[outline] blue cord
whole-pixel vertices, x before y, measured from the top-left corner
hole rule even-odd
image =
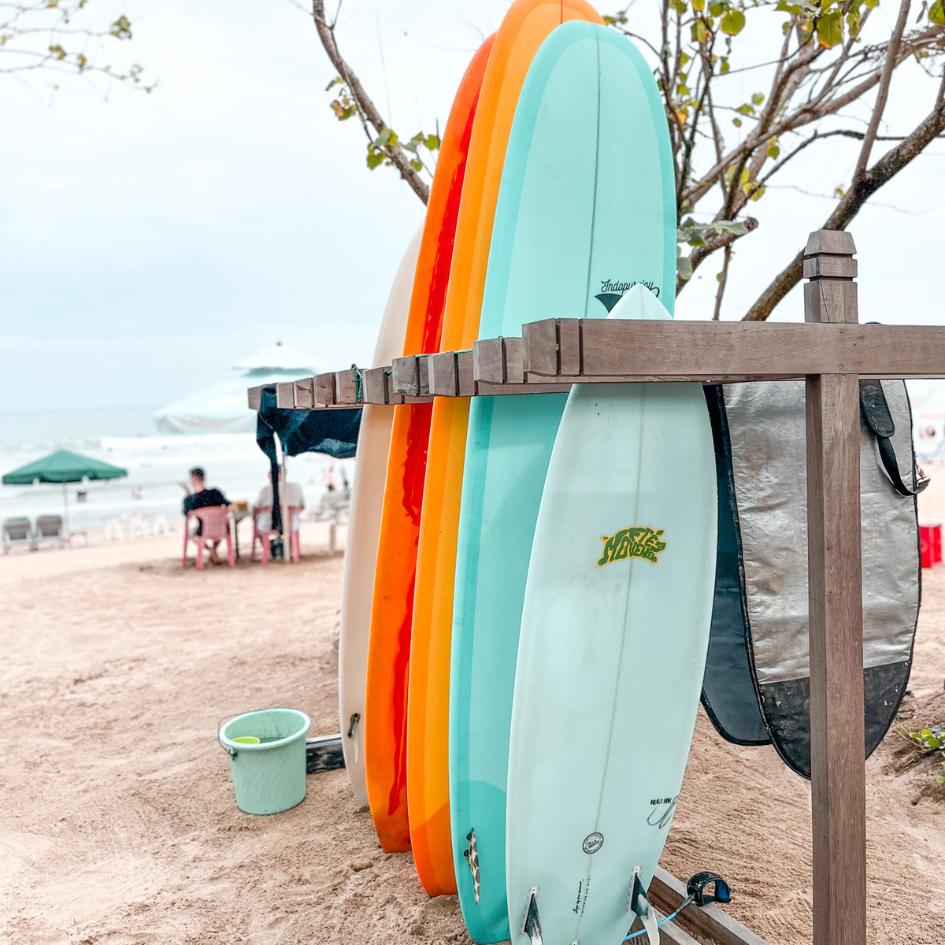
[[[661,927],[675,918],[695,900],[690,896],[685,899],[675,911],[657,922],[657,928]],[[646,930],[644,929],[627,936],[623,941],[627,942],[640,937],[646,934]]]

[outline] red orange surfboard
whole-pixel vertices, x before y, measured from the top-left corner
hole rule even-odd
[[[425,860],[415,854],[418,870],[427,869],[426,889],[437,894],[454,890],[453,844],[465,839],[451,837],[448,759],[453,586],[457,532],[466,443],[469,402],[464,399],[438,398],[433,407],[418,549],[409,671],[408,756],[408,791],[411,833],[416,849],[425,850]],[[442,338],[442,349],[468,348],[476,340],[495,209],[510,130],[525,75],[542,41],[566,19],[599,19],[593,9],[581,0],[517,0],[509,9],[498,32],[480,97],[459,217]]]
[[[431,413],[430,404],[409,404],[394,408],[375,575],[368,662],[365,719],[366,774],[370,808],[381,846],[389,853],[410,848],[407,808],[406,747],[408,659],[416,552]],[[458,214],[476,106],[492,44],[491,36],[477,51],[464,74],[447,121],[428,204],[412,294],[403,351],[405,355],[438,351]],[[418,854],[423,860],[423,843]]]

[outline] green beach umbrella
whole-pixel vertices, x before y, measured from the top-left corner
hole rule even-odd
[[[92,480],[104,480],[120,478],[127,476],[127,470],[102,461],[66,450],[58,450],[42,458],[27,464],[2,476],[3,485],[28,485],[35,482],[63,484],[63,495],[65,510],[65,528],[68,535],[68,500],[66,484]]]

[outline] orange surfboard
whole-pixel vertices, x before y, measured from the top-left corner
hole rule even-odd
[[[422,506],[413,607],[412,639],[409,665],[408,762],[408,796],[415,861],[425,888],[433,895],[456,891],[450,826],[448,780],[448,738],[450,663],[454,570],[469,404],[468,399],[437,398],[433,405]],[[442,350],[469,348],[476,340],[495,209],[507,144],[522,84],[535,53],[548,34],[565,20],[580,19],[601,22],[593,8],[581,0],[518,0],[510,8],[496,36],[477,110],[458,220],[441,343]]]
[[[380,843],[386,852],[404,851],[410,847],[407,811],[406,748],[408,658],[417,545],[432,405],[410,404],[394,408],[376,564],[368,660],[365,717],[365,759],[369,805]],[[428,203],[404,341],[403,355],[438,352],[460,200],[476,108],[493,40],[490,36],[477,51],[464,74],[448,118]]]

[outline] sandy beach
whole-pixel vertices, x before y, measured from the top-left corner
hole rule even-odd
[[[336,673],[342,557],[327,554],[327,527],[305,524],[301,564],[182,570],[177,535],[125,544],[9,556],[0,560],[4,620],[0,626],[0,723],[6,754],[0,773],[0,940],[15,945],[128,945],[142,943],[289,945],[293,943],[467,943],[455,898],[427,899],[416,879],[409,855],[385,855],[379,850],[368,813],[354,809],[343,770],[309,777],[305,803],[282,816],[255,819],[235,809],[225,755],[215,741],[218,720],[245,709],[274,704],[296,705],[313,717],[313,734],[337,731]],[[730,912],[773,945],[809,943],[811,894],[809,786],[786,769],[769,748],[737,748],[720,740],[701,711],[685,782],[662,865],[682,878],[704,868],[721,872],[735,889]],[[870,942],[940,945],[945,941],[945,792],[935,786],[932,763],[908,765],[902,736],[892,730],[867,765]],[[912,679],[900,726],[945,719],[945,566],[926,573]],[[923,519],[945,520],[945,467],[922,502]]]

